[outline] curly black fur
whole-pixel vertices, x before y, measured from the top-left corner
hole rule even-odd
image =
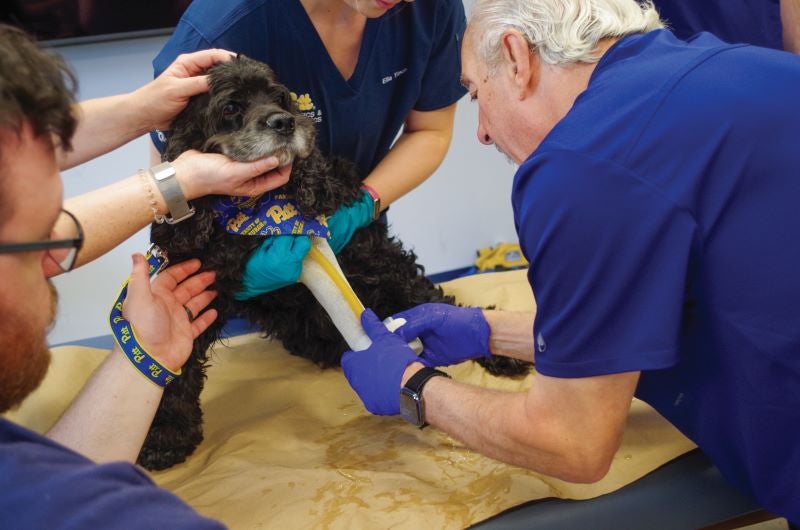
[[[183,461],[202,440],[202,414],[198,399],[204,383],[208,348],[218,340],[223,327],[231,317],[242,316],[267,335],[279,340],[290,353],[309,359],[321,367],[337,366],[347,346],[327,314],[304,285],[298,284],[243,302],[232,296],[242,288],[242,275],[247,256],[261,243],[263,237],[230,235],[214,221],[211,207],[218,197],[213,196],[194,201],[195,216],[176,225],[153,224],[151,240],[167,252],[172,263],[195,257],[202,259],[203,269],[217,271],[215,289],[220,293],[211,306],[220,314],[212,326],[195,341],[192,356],[183,368],[183,375],[168,387],[138,460],[147,469],[163,469]],[[309,217],[332,214],[340,205],[351,203],[360,196],[360,178],[352,164],[342,159],[324,157],[314,146],[314,125],[292,103],[288,90],[279,83],[267,65],[239,56],[210,70],[210,93],[194,98],[174,123],[163,160],[172,160],[187,149],[222,152],[237,160],[252,160],[278,152],[284,163],[294,160],[291,178],[285,189],[295,197],[299,211]],[[385,224],[375,223],[357,231],[338,257],[341,267],[359,298],[381,318],[424,302],[454,302],[427,279],[413,252],[405,250],[400,242],[389,235]],[[512,374],[521,373],[517,366],[493,370]]]

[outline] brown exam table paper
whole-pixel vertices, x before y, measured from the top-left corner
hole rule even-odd
[[[634,399],[624,440],[607,477],[593,485],[575,485],[516,468],[476,454],[433,427],[420,430],[395,417],[373,417],[366,412],[339,369],[320,370],[307,361],[287,354],[279,344],[251,334],[226,341],[228,347],[217,346],[203,398],[206,424],[204,442],[187,462],[153,475],[155,482],[179,495],[203,514],[219,519],[234,529],[281,528],[347,529],[400,528],[460,529],[529,500],[548,497],[586,499],[614,491],[695,447],[646,404]],[[60,347],[53,350],[53,363],[44,384],[9,418],[40,432],[48,429],[106,353],[100,350],[78,347]],[[534,304],[523,270],[466,277],[443,284],[445,290],[456,295],[463,304],[493,305],[510,310],[532,309]],[[495,378],[470,362],[448,369],[456,379],[507,390],[522,390],[535,383],[535,375],[518,382]]]

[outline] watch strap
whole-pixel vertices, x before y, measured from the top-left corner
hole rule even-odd
[[[429,367],[424,367],[418,371],[408,379],[404,387],[416,393],[421,395],[423,389],[426,383],[432,378],[438,376],[443,376],[447,378],[451,378],[448,374],[440,370]]]
[[[372,220],[375,221],[380,217],[381,211],[381,200],[379,195],[375,189],[368,185],[362,183],[361,188],[363,190],[372,198],[373,204]]]
[[[149,171],[166,204],[169,214],[165,219],[168,224],[174,224],[184,220],[192,216],[195,212],[194,208],[189,205],[177,180],[174,166],[168,162],[165,162],[152,167]]]
[[[428,425],[425,416],[425,409],[424,400],[422,396],[422,391],[427,382],[433,378],[439,376],[450,378],[448,374],[437,369],[429,367],[424,367],[411,376],[401,390],[401,403],[404,394],[412,399],[416,409],[415,414],[411,415],[404,414],[401,406],[401,414],[406,420],[422,429]]]

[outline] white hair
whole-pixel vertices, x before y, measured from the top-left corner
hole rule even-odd
[[[596,49],[601,40],[650,31],[664,27],[658,13],[650,0],[477,0],[470,16],[470,32],[473,36],[473,48],[490,69],[494,68],[500,63],[500,39],[505,30],[515,29],[525,37],[532,51],[536,51],[543,62],[554,65],[562,65],[576,62],[595,63],[601,58]]]

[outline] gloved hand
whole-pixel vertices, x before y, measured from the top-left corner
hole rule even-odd
[[[305,236],[279,235],[267,238],[249,257],[245,267],[242,290],[234,295],[237,300],[246,300],[265,293],[270,292],[297,282],[302,271],[302,264],[303,260],[311,248],[310,238]]]
[[[461,307],[438,303],[426,303],[394,315],[393,318],[403,318],[408,322],[395,331],[404,341],[410,341],[417,336],[422,341],[424,348],[420,357],[433,367],[447,366],[478,357],[486,357],[490,355],[489,344],[490,328],[481,308]]]
[[[372,220],[373,208],[374,201],[367,191],[361,190],[361,197],[351,204],[339,207],[328,219],[328,225],[331,235],[329,243],[335,254],[339,254],[351,239],[355,231],[360,228],[369,225]]]
[[[378,415],[395,415],[400,413],[400,401],[401,379],[406,367],[413,362],[423,362],[417,356],[400,337],[387,330],[372,310],[366,309],[361,316],[361,324],[373,343],[368,349],[360,351],[346,351],[342,357],[341,364],[346,378],[370,413]]]

